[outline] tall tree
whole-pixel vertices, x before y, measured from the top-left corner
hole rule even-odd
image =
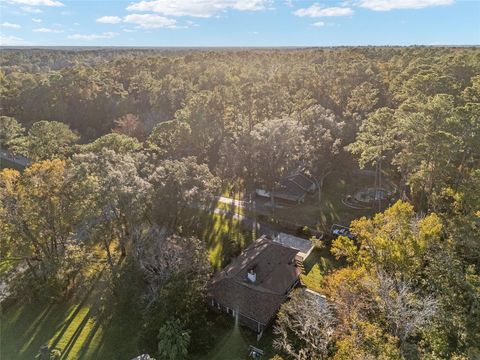
[[[91,196],[76,185],[71,171],[62,160],[55,159],[36,163],[27,168],[22,175],[13,170],[5,169],[0,173],[1,195],[1,232],[13,256],[25,259],[33,276],[46,282],[49,278],[55,279],[72,241],[77,227],[83,220],[91,204],[89,200]]]
[[[78,141],[79,138],[66,124],[54,121],[46,121],[42,120],[33,124],[25,137],[18,139],[18,143],[16,143],[14,151],[19,153],[29,158],[35,162],[40,160],[44,160],[56,158],[64,158],[71,152],[73,144]]]
[[[16,138],[20,137],[24,133],[24,129],[21,125],[15,118],[6,116],[0,116],[0,148],[5,149],[9,147]]]
[[[262,183],[268,188],[270,192],[272,211],[273,217],[275,213],[275,190],[279,180],[293,170],[299,167],[304,156],[305,148],[304,139],[302,135],[303,128],[296,123],[293,119],[287,118],[270,120],[256,125],[251,133],[253,158],[255,162],[256,179]]]
[[[171,229],[175,229],[180,220],[184,220],[183,215],[188,208],[193,209],[204,209],[210,205],[209,203],[219,188],[220,182],[210,171],[206,165],[202,164],[198,165],[194,157],[188,157],[178,160],[166,160],[160,163],[160,164],[149,177],[149,181],[152,185],[154,193],[153,209],[154,219],[159,225],[165,225]]]
[[[299,360],[316,359],[326,359],[334,342],[334,337],[336,325],[336,321],[333,310],[327,300],[318,294],[299,290],[294,293],[289,301],[282,306],[279,312],[274,331],[276,337],[274,340],[274,345],[277,349],[286,354],[293,359]]]
[[[95,197],[94,205],[90,212],[90,218],[84,225],[93,238],[103,245],[108,257],[109,262],[113,270],[113,261],[110,253],[111,245],[117,239],[122,257],[127,255],[128,248],[133,246],[135,230],[147,220],[147,212],[149,199],[150,185],[146,180],[142,179],[138,173],[135,160],[130,154],[117,154],[112,150],[104,149],[100,152],[75,155],[73,159],[77,182],[91,191]]]
[[[393,149],[396,131],[396,125],[394,119],[394,110],[387,108],[380,108],[372,114],[363,122],[361,126],[355,142],[347,146],[347,149],[354,154],[359,155],[359,163],[362,168],[367,164],[372,163],[376,168],[376,187],[382,188],[382,163],[388,152]],[[379,199],[380,205],[380,196],[376,195]]]
[[[135,138],[140,141],[143,141],[145,138],[145,129],[143,124],[140,120],[138,116],[131,114],[127,114],[114,121],[115,125],[113,132],[129,136]]]

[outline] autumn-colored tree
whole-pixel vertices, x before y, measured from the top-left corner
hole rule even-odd
[[[140,120],[138,116],[131,114],[127,114],[119,118],[114,121],[115,125],[113,132],[129,136],[135,138],[140,141],[143,141],[145,138],[145,129],[143,124]]]

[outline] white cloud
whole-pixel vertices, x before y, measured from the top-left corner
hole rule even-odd
[[[378,11],[389,11],[395,9],[419,9],[427,7],[435,6],[450,5],[454,3],[454,0],[361,0],[360,6],[371,10]]]
[[[302,17],[323,17],[344,16],[348,16],[353,15],[353,10],[348,7],[333,7],[323,8],[318,4],[314,4],[309,7],[299,9],[294,12],[294,15]]]
[[[40,9],[28,6],[24,6],[20,8],[22,9],[21,10],[25,11],[23,12],[32,13],[36,13],[34,14],[42,13],[42,9],[41,11]]]
[[[64,30],[60,30],[48,28],[37,28],[32,30],[34,31],[32,32],[49,33],[62,33],[63,31]]]
[[[8,0],[8,2],[30,6],[47,6],[54,7],[63,6],[65,5],[61,2],[57,0]]]
[[[89,40],[106,39],[110,39],[118,35],[117,33],[113,32],[105,32],[101,34],[76,34],[68,36],[69,39],[78,40]]]
[[[137,30],[131,29],[124,29],[121,31],[128,33],[132,33],[137,32]]]
[[[186,21],[187,27],[198,27],[199,25],[194,22],[190,20],[188,20]]]
[[[26,45],[26,42],[21,38],[13,36],[9,36],[1,35],[0,33],[0,46],[9,46]]]
[[[150,11],[159,13],[168,16],[187,16],[207,18],[226,10],[231,9],[242,11],[255,11],[267,9],[272,2],[272,0],[178,0],[174,1],[170,0],[153,0],[149,1],[144,0],[130,4],[127,8],[127,10],[134,11]]]
[[[0,24],[0,27],[16,29],[20,29],[22,27],[18,24],[17,24],[6,22],[4,22]]]
[[[30,19],[34,22],[39,23],[43,22],[42,21],[42,19],[36,18],[35,18]]]
[[[96,22],[100,23],[109,24],[116,24],[121,22],[122,20],[120,17],[116,16],[103,16],[101,17],[96,19]]]
[[[310,24],[315,27],[322,27],[326,25],[325,22],[321,21],[320,21]]]
[[[171,28],[176,27],[176,20],[153,14],[132,14],[126,16],[123,21],[127,23],[131,23],[135,24],[140,28],[144,29],[167,28]]]

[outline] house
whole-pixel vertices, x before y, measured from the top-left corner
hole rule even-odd
[[[250,328],[261,336],[264,330],[272,321],[281,305],[286,299],[288,294],[297,284],[302,271],[297,256],[301,251],[292,247],[287,246],[263,236],[251,244],[235,259],[212,279],[209,285],[208,296],[210,304],[213,308],[227,313],[237,318],[240,323]]]
[[[306,195],[313,193],[317,190],[317,186],[315,182],[308,176],[301,172],[296,172],[279,180],[279,184],[275,190],[274,197],[279,200],[288,202],[301,203],[305,200]],[[257,189],[256,192],[257,196],[270,197],[270,193],[264,189]]]
[[[274,239],[274,241],[286,247],[292,248],[298,251],[296,255],[296,260],[302,263],[304,262],[306,258],[310,255],[314,248],[314,247],[311,241],[299,237],[284,233],[279,233]]]

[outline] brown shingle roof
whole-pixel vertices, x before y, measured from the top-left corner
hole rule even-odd
[[[295,265],[294,260],[297,250],[285,247],[266,238],[260,238],[244,250],[235,260],[212,279],[209,288],[209,296],[221,304],[237,311],[243,315],[253,319],[267,325],[285,299],[287,292],[298,278],[300,271]],[[255,284],[247,280],[247,273],[251,268],[255,268],[256,278]]]

